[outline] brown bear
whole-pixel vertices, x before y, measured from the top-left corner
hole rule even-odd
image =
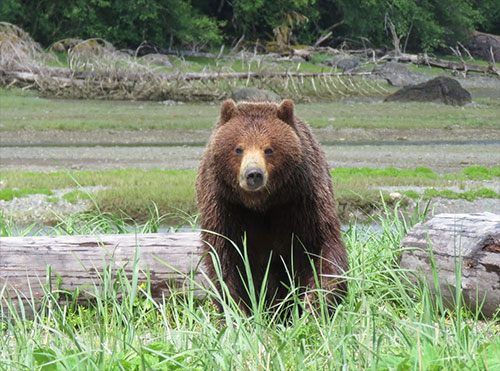
[[[269,263],[267,283],[266,301],[269,305],[279,302],[289,294],[291,278],[297,287],[316,289],[319,282],[320,288],[328,291],[327,298],[335,301],[347,291],[347,283],[342,277],[348,268],[346,250],[341,238],[340,225],[337,216],[330,173],[324,155],[307,124],[295,117],[293,102],[285,99],[280,105],[272,103],[236,103],[232,100],[227,100],[222,105],[220,117],[202,158],[196,181],[197,201],[201,218],[201,235],[206,251],[215,251],[219,257],[223,279],[231,295],[248,314],[249,297],[245,284],[241,281],[247,279],[241,256],[231,241],[243,251],[244,239],[255,288],[258,293]],[[208,277],[214,282],[218,282],[212,259],[206,260]]]

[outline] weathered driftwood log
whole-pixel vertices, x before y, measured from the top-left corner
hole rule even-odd
[[[415,272],[409,275],[414,282],[420,280],[427,281],[434,288],[433,268],[431,263],[434,258],[441,294],[446,305],[453,306],[456,291],[459,284],[465,304],[474,311],[481,306],[481,312],[487,316],[492,316],[500,307],[500,215],[485,212],[474,214],[439,214],[425,223],[420,223],[414,226],[400,243],[403,250],[400,266]]]
[[[468,72],[477,72],[498,75],[500,75],[500,70],[491,64],[488,66],[483,66],[461,62],[450,61],[427,56],[426,55],[402,54],[400,55],[389,56],[384,56],[383,59],[396,61],[401,62],[410,62],[414,64],[418,64],[425,65],[447,69]]]
[[[359,72],[323,72],[319,73],[299,72],[245,72],[223,73],[134,73],[124,74],[126,73],[106,74],[110,79],[118,81],[127,80],[130,84],[135,80],[149,80],[154,79],[174,81],[212,80],[241,79],[255,79],[295,77],[299,78],[338,77],[367,76],[373,74],[368,71],[361,71]],[[54,68],[47,68],[47,67],[35,72],[27,71],[13,71],[0,69],[0,78],[4,80],[6,85],[16,80],[22,82],[29,83],[33,83],[39,80],[53,81],[62,84],[85,84],[91,82],[95,84],[101,85],[102,76],[93,71],[72,71],[68,69]],[[113,87],[113,83],[103,83],[107,87]]]
[[[140,282],[144,282],[149,273],[152,295],[156,298],[169,295],[171,289],[182,290],[191,288],[192,281],[186,278],[192,276],[195,282],[194,295],[198,297],[206,296],[202,288],[207,286],[200,263],[203,255],[200,246],[199,233],[123,234],[119,235],[65,236],[8,237],[0,238],[0,296],[1,306],[5,307],[9,299],[16,305],[18,295],[24,301],[28,300],[36,302],[44,296],[44,289],[79,290],[84,296],[86,291],[95,292],[95,287],[101,287],[104,268],[116,275],[119,271],[131,278],[135,267],[138,268]]]

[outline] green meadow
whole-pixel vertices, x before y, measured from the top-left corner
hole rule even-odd
[[[13,171],[4,171],[0,173],[4,188],[0,192],[0,200],[10,201],[14,197],[25,197],[31,194],[43,194],[52,202],[56,202],[51,191],[63,188],[76,188],[61,197],[69,202],[87,199],[91,200],[89,212],[104,212],[127,218],[140,223],[150,218],[152,210],[166,216],[165,222],[177,223],[187,216],[192,216],[197,213],[194,186],[196,171],[192,170],[173,171],[157,170],[118,170],[114,171],[93,171],[36,173]],[[345,223],[349,222],[351,213],[357,211],[369,215],[378,210],[382,201],[392,204],[398,200],[391,200],[389,193],[382,187],[403,187],[400,193],[408,198],[427,200],[437,197],[454,199],[461,198],[471,201],[479,198],[500,199],[498,191],[482,187],[479,183],[473,190],[453,191],[445,189],[453,186],[461,189],[468,181],[496,180],[500,179],[500,167],[488,168],[477,166],[464,168],[460,173],[437,174],[428,168],[403,169],[339,168],[331,171],[340,216]],[[102,190],[91,194],[78,190],[79,187],[102,186]],[[407,188],[414,186],[419,192]],[[419,187],[427,187],[423,192]]]
[[[0,89],[0,110],[2,114],[2,124],[0,131],[31,129],[36,130],[94,130],[98,129],[131,130],[159,129],[163,130],[180,129],[212,129],[219,112],[219,105],[201,104],[187,104],[168,106],[155,102],[123,102],[69,100],[42,98],[31,92],[23,92]],[[438,109],[423,103],[346,104],[341,102],[300,104],[296,105],[296,114],[315,128],[327,127],[333,124],[337,128],[376,128],[407,129],[411,128],[444,129],[453,127],[474,128],[500,128],[499,101],[487,99],[479,99],[480,105],[462,107],[442,106]]]

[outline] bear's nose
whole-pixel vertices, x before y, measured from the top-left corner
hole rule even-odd
[[[250,168],[246,170],[244,175],[246,180],[247,185],[250,190],[255,190],[263,185],[264,177],[264,172],[259,168]]]

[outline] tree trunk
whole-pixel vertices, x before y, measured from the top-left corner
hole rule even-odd
[[[193,233],[97,235],[89,236],[82,235],[66,236],[5,237],[0,239],[0,300],[5,308],[9,296],[16,306],[20,297],[23,302],[29,301],[38,302],[44,295],[44,289],[73,291],[79,289],[82,294],[95,292],[94,287],[101,287],[104,269],[111,271],[114,277],[120,270],[130,279],[134,271],[134,265],[139,273],[139,282],[145,282],[148,271],[151,287],[151,293],[154,298],[160,298],[164,295],[169,295],[171,290],[190,289],[190,280],[186,279],[192,275],[195,283],[194,294],[197,298],[205,296],[202,288],[207,286],[200,263],[203,255],[199,233]]]
[[[480,307],[482,313],[488,317],[492,316],[500,309],[500,215],[485,212],[472,214],[441,214],[434,217],[425,223],[420,223],[414,226],[403,239],[400,246],[403,250],[400,264],[402,268],[410,270],[413,274],[408,275],[413,282],[425,281],[429,283],[429,287],[439,286],[441,295],[445,304],[453,309],[457,285],[466,304],[473,312]],[[434,282],[433,266],[432,259],[435,263],[438,282]]]

